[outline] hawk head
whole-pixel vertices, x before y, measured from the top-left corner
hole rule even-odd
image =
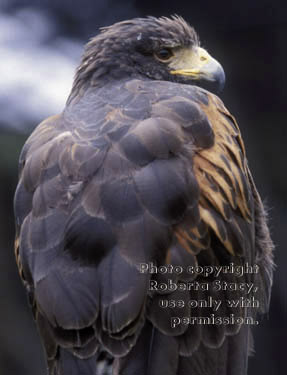
[[[167,81],[197,85],[216,92],[222,90],[225,80],[225,75],[223,69],[219,63],[209,55],[207,51],[200,47],[198,37],[194,29],[178,15],[170,18],[163,17],[159,18],[151,17],[134,19],[117,23],[111,26],[103,28],[100,34],[93,38],[87,45],[80,65],[77,71],[74,86],[78,87],[87,83],[98,86],[106,83],[110,80],[121,79],[126,77]]]

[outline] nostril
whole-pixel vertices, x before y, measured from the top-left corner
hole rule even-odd
[[[200,61],[206,61],[207,59],[207,57],[203,56],[201,56],[200,59]]]

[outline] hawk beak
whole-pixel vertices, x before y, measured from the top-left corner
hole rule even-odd
[[[225,74],[223,69],[220,63],[210,56],[207,51],[200,47],[193,47],[192,49],[188,49],[183,55],[179,61],[178,60],[176,66],[171,66],[172,70],[170,70],[170,74],[184,76],[198,82],[193,83],[202,85],[203,82],[206,81],[216,87],[217,91],[222,91],[225,83]]]

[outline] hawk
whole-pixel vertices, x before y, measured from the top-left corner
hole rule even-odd
[[[82,60],[76,72],[72,90],[62,113],[47,119],[39,125],[25,143],[19,161],[19,181],[15,195],[16,238],[15,253],[20,274],[26,288],[47,358],[48,375],[160,375],[215,375],[242,375],[247,373],[247,361],[252,345],[250,325],[222,319],[227,317],[249,319],[268,309],[272,279],[272,245],[266,221],[266,214],[249,169],[244,146],[237,123],[214,92],[222,89],[225,78],[222,66],[200,46],[198,36],[192,27],[179,16],[157,18],[149,17],[120,22],[105,28],[87,44]],[[225,303],[242,298],[241,285],[254,285],[258,306]],[[193,306],[189,301],[204,301],[208,299],[222,301],[217,310],[211,305]],[[200,274],[186,270],[222,267],[227,272]],[[192,287],[180,289],[150,288],[152,280],[153,286],[181,283]],[[258,272],[244,272],[240,277],[229,268],[257,266]],[[169,267],[182,267],[182,272],[156,272]],[[199,317],[209,317],[208,324],[191,324]],[[146,266],[156,268],[155,272],[140,270]],[[212,287],[216,281],[219,290]]]

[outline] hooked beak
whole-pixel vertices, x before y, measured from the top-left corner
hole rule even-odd
[[[177,64],[171,65],[170,73],[174,75],[180,75],[184,77],[189,78],[197,85],[209,88],[210,87],[214,89],[219,92],[223,89],[225,82],[225,74],[223,69],[219,62],[209,55],[207,51],[200,47],[193,47],[192,49],[188,49],[183,55],[180,60],[175,63]]]

